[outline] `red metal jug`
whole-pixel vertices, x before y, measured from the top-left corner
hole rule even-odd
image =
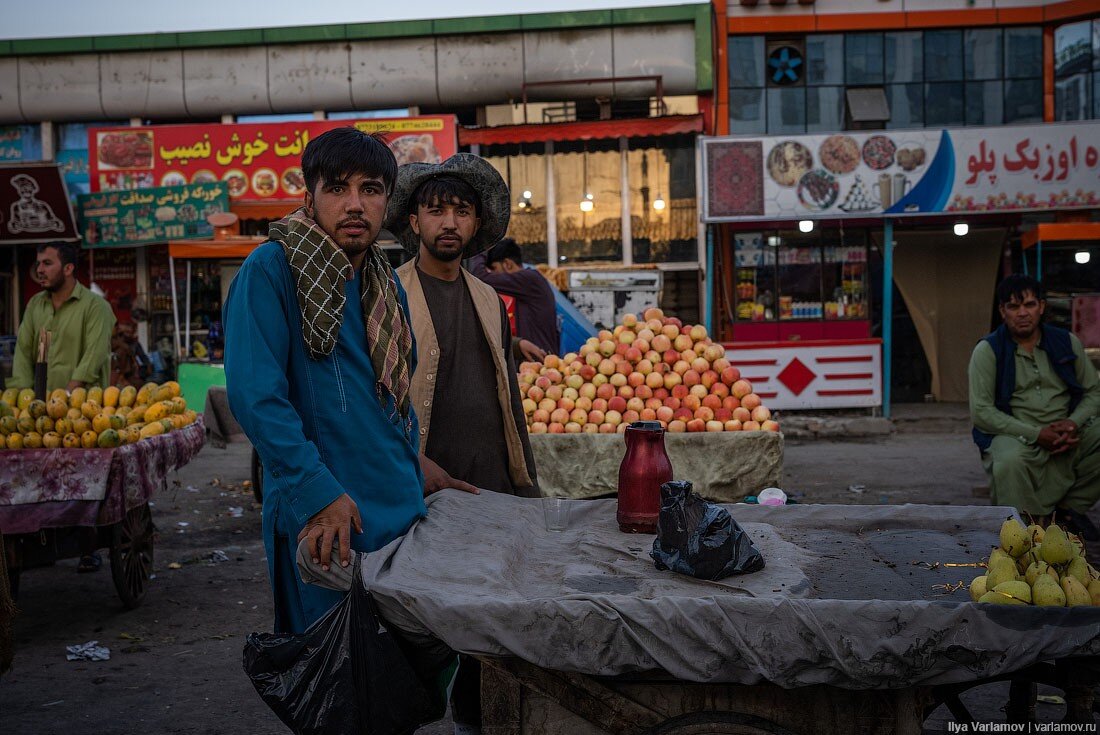
[[[658,421],[636,421],[625,430],[626,452],[619,471],[617,522],[621,531],[628,533],[656,533],[657,522],[660,508],[660,486],[673,479],[673,470],[664,445],[664,430]]]

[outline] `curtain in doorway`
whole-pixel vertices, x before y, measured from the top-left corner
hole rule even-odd
[[[1006,232],[1003,228],[970,230],[966,237],[956,237],[948,231],[926,232],[907,232],[895,230],[895,281],[909,309],[932,372],[932,394],[938,402],[964,402],[968,400],[967,368],[974,345],[989,331],[993,294],[997,281]]]

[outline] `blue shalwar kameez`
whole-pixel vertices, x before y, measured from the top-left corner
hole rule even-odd
[[[418,427],[414,412],[409,434],[387,392],[387,406],[380,405],[360,301],[361,274],[346,283],[346,300],[336,348],[321,360],[310,359],[303,339],[300,310],[291,271],[279,242],[265,242],[248,257],[232,283],[224,308],[226,381],[230,408],[264,461],[263,534],[274,595],[276,632],[301,632],[342,598],[342,594],[302,582],[295,565],[297,535],[312,516],[346,492],[358,506],[364,532],[352,534],[352,549],[363,552],[375,551],[407,531],[426,512],[418,456]],[[405,291],[397,282],[400,305],[409,320]]]

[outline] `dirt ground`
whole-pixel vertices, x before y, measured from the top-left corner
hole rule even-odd
[[[272,616],[258,507],[242,484],[248,477],[249,447],[234,444],[224,451],[208,447],[173,479],[168,492],[155,497],[154,518],[159,530],[155,571],[144,606],[125,612],[115,594],[107,565],[96,574],[77,575],[74,560],[24,573],[15,628],[16,669],[0,680],[0,732],[9,735],[176,733],[212,735],[264,735],[288,732],[256,695],[241,668],[241,650],[247,633],[269,628]],[[969,436],[959,433],[935,434],[901,434],[879,440],[788,442],[785,460],[785,487],[798,502],[989,504],[971,492],[986,483]],[[1004,685],[972,692],[964,699],[986,718],[1003,722]],[[112,649],[109,662],[67,662],[65,646],[93,640]],[[1039,717],[1049,722],[1061,718],[1061,707],[1040,703]],[[445,721],[420,730],[428,735],[450,733],[451,725]],[[942,716],[930,722],[932,733],[943,727]],[[223,551],[227,561],[210,561],[214,551]]]

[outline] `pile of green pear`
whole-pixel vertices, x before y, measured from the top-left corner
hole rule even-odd
[[[974,602],[1010,605],[1032,605],[1046,607],[1100,606],[1100,573],[1086,561],[1084,547],[1080,539],[1052,522],[1046,529],[1036,525],[1025,526],[1011,517],[1002,524],[999,537],[1000,546],[993,549],[986,565],[987,573],[975,578],[968,588]]]

